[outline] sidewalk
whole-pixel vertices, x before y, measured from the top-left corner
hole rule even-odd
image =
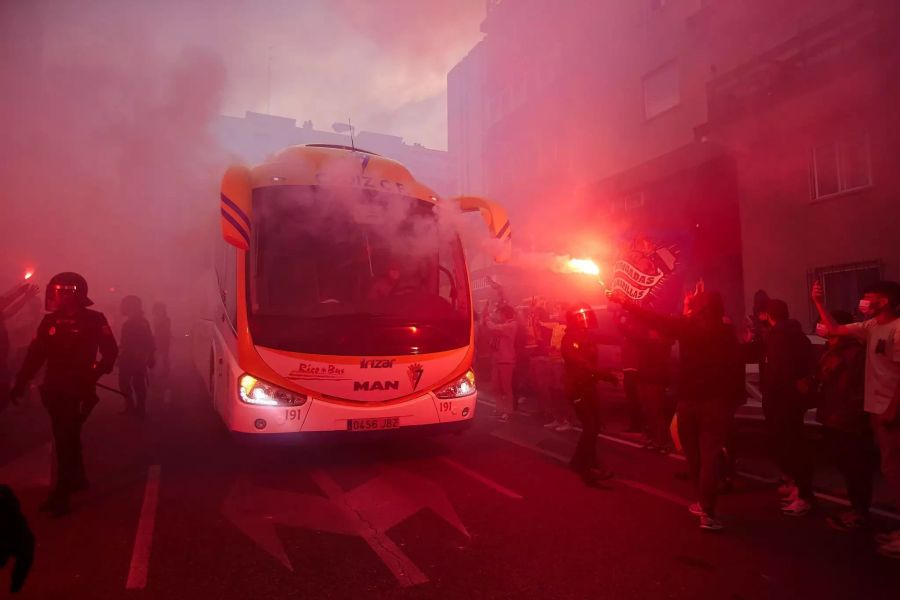
[[[738,415],[737,470],[743,478],[776,485],[778,472],[768,454],[768,441],[761,412],[759,418],[745,416],[740,413],[753,414],[758,408],[749,404],[740,410]],[[849,506],[844,489],[843,479],[830,457],[817,423],[807,429],[817,458],[815,478],[815,486],[819,499],[844,506]],[[628,421],[624,395],[621,389],[602,389],[601,395],[603,408],[603,428],[601,436],[609,440],[639,448],[636,435],[627,433]],[[892,519],[900,520],[900,514],[892,503],[881,475],[877,473],[875,479],[873,513]],[[516,413],[525,417],[534,426],[542,426],[545,421],[538,412],[535,400],[529,399],[520,404]],[[492,408],[495,404],[491,392],[478,390],[479,402]],[[573,431],[554,435],[574,437],[582,430],[577,425]],[[679,454],[670,454],[671,459],[683,461],[683,457]]]

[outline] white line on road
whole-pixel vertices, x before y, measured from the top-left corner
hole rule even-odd
[[[454,469],[491,488],[503,495],[513,499],[521,500],[523,497],[519,494],[502,485],[479,473],[449,458],[441,456],[439,460]]]
[[[688,506],[691,502],[688,500],[655,487],[642,483],[616,477],[608,482],[612,484],[618,483],[625,486],[663,499],[680,506]],[[568,462],[568,458],[560,454],[519,441],[510,435],[497,432],[492,432],[493,436],[513,444],[539,453],[562,462]]]
[[[316,470],[310,473],[311,477],[326,496],[345,513],[347,520],[355,524],[359,534],[386,565],[396,578],[402,587],[409,587],[429,582],[428,578],[402,551],[387,535],[365,520],[359,512],[354,510],[347,504],[344,491],[339,485],[329,474],[322,470]]]
[[[151,465],[148,472],[143,503],[140,516],[126,585],[126,589],[144,589],[147,583],[149,562],[152,545],[159,491],[160,465]]]

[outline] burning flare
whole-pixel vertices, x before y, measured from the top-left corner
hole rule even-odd
[[[34,270],[30,269],[25,271],[24,276],[24,280],[28,280],[32,278],[34,274]]]
[[[599,276],[601,271],[600,268],[593,260],[584,258],[570,258],[563,264],[563,271],[570,273],[577,273],[595,276]]]

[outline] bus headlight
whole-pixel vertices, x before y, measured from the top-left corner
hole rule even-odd
[[[475,381],[475,375],[472,370],[468,370],[462,377],[439,389],[435,393],[438,398],[443,399],[451,399],[458,398],[474,394],[476,390]]]
[[[248,404],[262,406],[301,406],[307,402],[307,396],[289,391],[269,383],[259,380],[248,374],[243,374],[239,380],[239,388],[241,400]]]

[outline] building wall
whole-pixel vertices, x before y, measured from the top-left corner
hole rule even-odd
[[[483,95],[484,77],[484,45],[480,43],[471,50],[467,56],[448,73],[448,151],[455,170],[456,192],[460,195],[482,195],[486,194],[485,179],[485,167],[483,157],[484,127]]]
[[[703,132],[728,147],[737,160],[746,302],[758,288],[787,301],[795,316],[812,325],[809,287],[818,270],[865,265],[876,266],[884,277],[900,280],[900,247],[894,242],[900,221],[900,118],[898,114],[900,61],[896,36],[896,9],[888,1],[840,2],[796,2],[793,10],[784,12],[778,2],[722,2],[731,10],[718,16],[730,23],[735,11],[768,8],[770,18],[777,14],[791,21],[778,23],[781,36],[769,36],[738,62],[732,35],[713,18],[708,25],[716,35],[711,44],[715,56],[734,62],[732,67],[710,83],[711,116]],[[838,140],[867,138],[872,180],[859,188],[821,198],[816,198],[814,148],[829,149]],[[830,308],[853,309],[856,299],[852,291],[833,289],[829,299]],[[755,30],[760,25],[756,19],[744,26]]]

